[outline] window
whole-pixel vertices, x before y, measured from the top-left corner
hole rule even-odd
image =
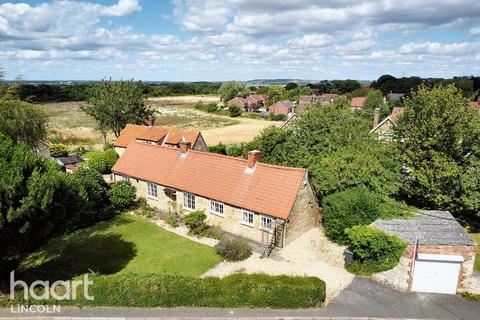
[[[130,181],[130,177],[127,176],[123,176],[123,180],[129,182]]]
[[[272,218],[263,216],[261,218],[261,225],[262,229],[269,230],[271,230],[272,226]]]
[[[157,187],[157,185],[152,183],[148,183],[147,188],[148,186],[148,195],[149,197],[158,198]]]
[[[190,193],[184,193],[184,208],[188,209],[189,210],[195,210],[195,195],[194,195]]]
[[[243,216],[242,223],[249,226],[253,226],[254,218],[254,214],[252,212],[248,211],[243,211]]]
[[[211,200],[211,205],[210,212],[212,213],[223,217],[224,213],[224,204],[222,203]]]

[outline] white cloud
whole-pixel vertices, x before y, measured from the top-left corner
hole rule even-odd
[[[119,0],[117,4],[111,6],[107,6],[102,8],[102,12],[104,15],[111,16],[122,16],[129,15],[137,11],[141,11],[141,7],[138,0]]]
[[[480,26],[476,27],[470,29],[470,34],[474,36],[480,35]]]

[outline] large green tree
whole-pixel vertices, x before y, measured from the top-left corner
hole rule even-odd
[[[248,149],[257,149],[262,151],[264,155],[264,161],[275,164],[309,168],[313,185],[321,197],[356,186],[365,186],[375,192],[386,196],[396,194],[401,184],[401,171],[400,164],[395,160],[395,156],[389,147],[380,143],[368,134],[371,123],[358,114],[351,112],[345,102],[339,102],[326,106],[313,106],[298,116],[294,123],[288,129],[269,128],[264,131],[248,145]]]
[[[115,82],[110,80],[103,80],[98,84],[93,86],[86,104],[83,108],[85,112],[97,120],[99,128],[105,136],[107,132],[111,130],[117,138],[122,130],[128,123],[137,124],[143,124],[154,114],[154,110],[148,107],[145,103],[145,99],[143,93],[143,84],[132,80]]]
[[[430,88],[422,86],[409,98],[405,99],[405,111],[398,121],[395,130],[397,145],[406,169],[407,182],[404,191],[409,198],[420,206],[449,209],[459,214],[464,213],[478,213],[480,209],[480,114],[476,111],[468,108],[468,99],[464,98],[459,90],[453,85]]]
[[[46,135],[46,131],[47,119],[43,111],[37,106],[19,100],[6,94],[7,95],[0,99],[0,133],[2,133],[15,141],[22,141],[31,146],[35,146],[39,140],[45,139]]]
[[[249,94],[250,92],[247,86],[244,84],[240,82],[236,81],[229,81],[222,83],[222,84],[218,90],[218,94],[219,94],[221,99],[223,102],[227,102],[237,96],[245,96]]]

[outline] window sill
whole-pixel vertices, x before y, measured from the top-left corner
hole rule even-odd
[[[253,228],[254,228],[254,225],[243,221],[241,221],[241,224],[248,227]]]
[[[224,214],[219,213],[214,211],[209,211],[209,213],[219,217],[224,218]]]
[[[195,209],[184,207],[183,208],[184,210],[190,212],[196,211],[195,210]]]
[[[260,230],[265,232],[272,233],[273,233],[273,229],[271,228],[261,227]]]
[[[151,196],[147,196],[147,199],[158,201],[158,197]]]

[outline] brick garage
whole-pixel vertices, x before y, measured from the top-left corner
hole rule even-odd
[[[373,275],[374,279],[391,286],[402,291],[433,292],[442,293],[454,293],[467,291],[474,293],[478,291],[478,287],[474,279],[474,260],[478,248],[476,244],[448,211],[423,211],[408,219],[377,220],[373,226],[390,234],[398,236],[408,242],[408,246],[398,265],[393,269]]]

